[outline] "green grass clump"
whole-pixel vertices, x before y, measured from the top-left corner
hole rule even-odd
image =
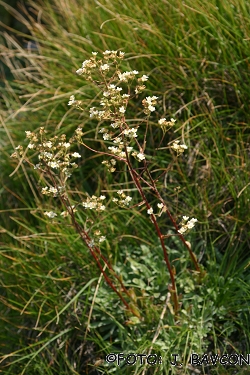
[[[249,309],[249,122],[250,6],[245,0],[204,1],[144,0],[102,1],[54,0],[29,3],[22,13],[1,1],[0,5],[14,15],[27,28],[27,33],[9,29],[1,33],[1,59],[10,75],[2,84],[0,141],[1,149],[1,204],[1,277],[0,347],[2,372],[8,374],[160,374],[191,374],[194,369],[187,363],[192,353],[248,353],[250,332]],[[49,223],[39,214],[53,203],[40,195],[41,180],[37,172],[26,163],[17,165],[9,156],[19,144],[25,145],[25,130],[35,131],[43,125],[51,136],[65,134],[70,137],[78,126],[82,127],[89,147],[98,145],[96,124],[89,119],[88,111],[99,99],[96,89],[74,73],[93,50],[100,54],[107,49],[125,51],[124,69],[135,69],[150,76],[147,89],[160,99],[156,114],[151,118],[147,154],[154,156],[151,171],[167,171],[158,182],[173,214],[178,218],[185,214],[199,218],[199,225],[187,238],[206,273],[202,282],[193,271],[185,250],[176,237],[165,239],[172,263],[175,267],[178,293],[182,294],[179,321],[175,321],[168,296],[168,277],[158,241],[144,214],[139,211],[114,210],[107,213],[102,225],[109,239],[103,251],[125,283],[142,315],[141,320],[136,319],[123,309],[117,297],[104,282],[92,258],[71,226]],[[131,188],[123,174],[111,178],[104,170],[99,156],[81,147],[82,160],[70,183],[72,192],[80,197],[82,193],[95,194],[113,191],[118,187]],[[154,366],[110,366],[104,361],[107,353],[129,353],[154,353],[162,356],[162,363]],[[185,157],[173,159],[166,146],[178,133],[189,147]],[[201,373],[246,373],[245,366],[218,366],[212,367],[199,366]],[[161,129],[155,125],[160,117],[177,118],[175,130],[169,131],[156,152],[163,135]],[[85,111],[79,113],[66,105],[72,93],[81,101]],[[185,365],[183,370],[170,365],[170,356],[177,352]],[[130,108],[129,117],[135,118],[140,103],[138,98]],[[161,225],[171,234],[172,226],[162,217]],[[100,149],[105,146],[98,140]]]

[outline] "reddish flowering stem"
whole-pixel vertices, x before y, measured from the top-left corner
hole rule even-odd
[[[158,237],[159,237],[164,256],[164,259],[168,269],[170,276],[172,287],[172,292],[174,304],[174,310],[177,315],[177,313],[179,308],[177,292],[174,273],[173,272],[169,259],[167,251],[165,246],[164,239],[154,215],[152,213],[151,218],[155,227]],[[150,209],[151,208],[145,195],[139,180],[137,176],[137,173],[133,168],[129,159],[129,157],[126,148],[125,149],[127,160],[127,164],[129,168],[129,171],[134,182],[140,194],[148,209]]]
[[[98,258],[97,253],[107,266],[108,268],[113,274],[120,284],[123,291],[131,300],[131,296],[124,285],[122,281],[115,272],[113,268],[106,258],[102,255],[99,249],[95,246],[91,247],[90,244],[91,239],[88,235],[77,222],[75,218],[74,212],[68,199],[68,198],[59,195],[62,202],[71,217],[73,225],[79,234],[81,238],[85,243],[89,249],[91,254],[95,260],[97,265],[104,277],[107,283],[119,297],[128,310],[130,310],[135,316],[140,317],[138,312],[132,308],[117,289],[110,278],[108,276],[102,266]],[[55,179],[51,172],[49,167],[47,166],[47,172],[56,188],[57,186]]]
[[[155,193],[157,197],[164,205],[166,212],[174,226],[177,232],[179,237],[185,246],[187,248],[193,263],[197,272],[201,272],[199,265],[194,254],[189,246],[186,241],[183,235],[180,233],[178,231],[179,228],[175,220],[168,209],[165,202],[164,201],[161,197],[155,184],[155,181],[153,180],[151,175],[147,167],[146,161],[145,163],[145,168],[150,179],[152,185],[152,189]]]

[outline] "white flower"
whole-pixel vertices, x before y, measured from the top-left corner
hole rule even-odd
[[[106,198],[106,196],[102,195],[98,198],[101,200],[105,200]]]
[[[143,82],[147,81],[149,77],[147,75],[143,75],[141,78],[142,83]]]
[[[75,152],[72,154],[72,157],[78,158],[82,157],[81,156],[79,153]]]
[[[94,56],[97,56],[98,52],[92,52],[93,57]]]
[[[51,161],[53,162],[48,162],[48,165],[52,168],[59,168],[59,164],[56,162],[55,162]]]
[[[82,72],[85,72],[85,69],[83,68],[79,68],[76,72],[76,74],[80,75],[84,73]],[[69,105],[73,104],[71,103],[72,104],[67,104]]]
[[[58,190],[56,188],[52,187],[50,187],[49,191],[51,194],[52,192],[54,196],[57,196],[58,194]]]
[[[178,145],[180,141],[179,140],[175,140],[177,141],[174,141],[173,146],[172,144],[171,148],[177,150],[179,146],[180,145]]]
[[[115,144],[120,143],[118,144],[123,144],[122,139],[121,137],[118,137],[113,140],[113,141]]]
[[[29,149],[33,149],[35,146],[35,144],[30,143],[28,146]]]
[[[41,192],[43,193],[41,194],[46,194],[46,192],[48,189],[48,187],[44,187],[46,188],[42,188]]]
[[[99,244],[100,243],[106,240],[106,237],[104,236],[100,236],[99,240]]]
[[[123,133],[125,135],[131,138],[133,138],[137,137],[137,128],[133,128],[129,129],[125,129]]]
[[[109,146],[108,149],[113,153],[115,154],[120,151],[119,150],[118,148],[113,146]]]
[[[125,198],[125,202],[127,203],[131,201],[132,199],[132,197],[128,196]]]
[[[109,65],[108,64],[104,64],[100,66],[100,69],[103,71],[109,70]]]
[[[189,148],[186,145],[182,144],[180,146],[179,142],[181,141],[177,140],[176,140],[171,147],[174,150],[179,154],[183,153],[185,149]]]
[[[184,234],[187,230],[187,228],[183,227],[178,230],[178,231],[180,234]]]
[[[155,111],[155,107],[151,105],[149,105],[148,108],[149,111],[151,112]]]
[[[163,203],[159,203],[157,204],[158,208],[161,208],[159,209],[163,208],[164,204],[163,206]]]
[[[119,81],[128,82],[129,79],[133,79],[135,75],[139,73],[139,72],[135,70],[133,71],[127,71],[123,73],[118,73]]]
[[[199,221],[195,218],[192,218],[192,219],[188,221],[186,225],[187,225],[188,229],[192,229],[197,221]]]
[[[147,212],[149,215],[153,214],[153,208],[151,208],[147,210]]]
[[[91,65],[91,60],[87,59],[89,60],[85,60],[82,64],[82,68],[83,68],[89,65],[90,63]]]
[[[90,115],[90,118],[97,116],[99,112],[97,112],[99,111],[94,108],[96,107],[91,107],[89,111]]]
[[[158,98],[157,96],[151,96],[153,97],[148,96],[150,97],[146,97],[146,101],[149,105],[156,101]]]
[[[190,219],[187,223],[184,224],[182,221],[182,227],[177,231],[181,234],[183,234],[188,230],[192,229],[195,225],[195,224],[198,220],[195,218]],[[183,220],[186,221],[190,218],[186,216],[183,216]]]
[[[65,143],[62,144],[62,146],[66,147],[64,148],[69,148],[70,147],[70,143],[65,142]]]
[[[47,159],[51,159],[53,156],[53,154],[48,152],[44,152],[43,154]]]
[[[145,157],[143,153],[138,153],[137,156],[137,158],[141,161],[145,159]]]
[[[124,106],[123,106],[119,108],[119,112],[121,113],[125,113],[126,110]]]
[[[125,74],[129,72],[123,72],[125,73],[119,73],[118,76],[120,81],[127,82],[128,78],[128,74]]]
[[[51,141],[49,141],[44,143],[43,144],[44,147],[52,148],[53,145]]]
[[[75,103],[75,97],[76,96],[72,95],[71,94],[70,99],[68,103],[68,105],[71,105]]]
[[[57,214],[52,211],[48,212],[46,212],[43,214],[49,217],[49,218],[53,218],[57,216]]]
[[[83,128],[79,127],[75,130],[75,132],[77,135],[78,136],[82,136],[83,134],[82,129]]]
[[[158,123],[160,125],[162,125],[165,121],[166,123],[166,118],[163,118],[159,120]]]
[[[109,140],[111,138],[110,134],[106,133],[103,134],[103,139],[105,140]]]

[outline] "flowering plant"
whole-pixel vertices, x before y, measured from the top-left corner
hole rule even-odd
[[[156,111],[158,96],[148,96],[142,100],[142,111],[145,115],[139,124],[130,126],[126,118],[126,111],[131,100],[146,90],[145,82],[150,78],[146,75],[141,75],[135,70],[122,72],[120,68],[124,56],[123,52],[106,50],[100,59],[95,51],[90,58],[84,61],[76,73],[99,88],[102,94],[100,102],[101,108],[91,107],[88,114],[92,120],[96,120],[101,124],[108,124],[99,128],[99,133],[108,144],[106,152],[90,148],[84,141],[84,134],[81,127],[77,128],[73,136],[67,142],[66,135],[52,137],[48,139],[46,131],[42,126],[38,133],[27,131],[26,136],[29,141],[28,149],[37,150],[39,163],[32,166],[48,177],[48,184],[40,190],[42,194],[53,197],[59,197],[64,207],[62,212],[47,211],[43,212],[49,219],[53,220],[60,216],[62,218],[70,217],[74,227],[90,251],[105,279],[108,284],[117,294],[126,307],[135,315],[139,317],[141,313],[126,300],[132,298],[130,294],[108,260],[102,255],[99,246],[106,238],[99,229],[92,233],[78,223],[75,213],[81,207],[86,210],[93,210],[100,214],[106,210],[106,195],[94,196],[88,196],[80,202],[73,204],[67,186],[67,182],[75,168],[78,168],[77,159],[81,157],[80,153],[71,151],[71,147],[75,144],[81,145],[86,148],[105,157],[102,163],[110,173],[115,173],[119,163],[125,163],[131,180],[135,186],[141,198],[141,203],[131,206],[133,198],[122,190],[117,190],[117,197],[111,199],[113,203],[123,208],[145,206],[145,211],[153,224],[161,245],[165,262],[170,276],[171,283],[169,287],[174,304],[174,312],[178,313],[179,305],[174,270],[171,265],[165,244],[165,240],[169,235],[164,236],[156,219],[165,212],[175,228],[176,234],[186,247],[194,264],[196,271],[200,273],[200,268],[192,251],[190,243],[185,240],[184,235],[195,226],[197,219],[184,216],[179,226],[174,217],[170,212],[156,185],[157,179],[153,178],[148,167],[146,148],[146,138],[151,114]],[[164,133],[175,125],[175,119],[161,118],[158,122]],[[181,155],[187,148],[186,144],[180,144],[180,140],[175,140],[169,148],[176,152],[177,156]],[[83,103],[71,94],[68,105],[83,111]],[[143,187],[145,185],[158,200],[156,213]],[[138,129],[143,122],[146,126],[145,135],[143,141],[139,142]],[[12,157],[25,157],[23,147],[19,145]],[[143,166],[138,168],[138,163]],[[105,269],[109,269],[109,275]]]

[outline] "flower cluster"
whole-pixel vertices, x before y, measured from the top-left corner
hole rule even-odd
[[[97,67],[97,65],[95,59],[96,55],[93,55],[89,60],[85,60],[82,64],[82,67],[77,70],[76,72],[78,75],[87,74],[87,75],[91,74],[91,71],[92,69]]]
[[[85,201],[82,202],[82,206],[85,208],[88,208],[92,210],[92,209],[97,211],[98,212],[104,211],[107,208],[103,205],[103,201],[104,199],[105,201],[106,197],[102,195],[99,197],[97,197],[93,195],[92,197],[88,197]]]
[[[123,59],[125,54],[125,53],[121,51],[117,51],[111,50],[113,51],[107,50],[103,52],[103,56],[105,60],[109,60],[110,59],[114,60],[119,59]]]
[[[113,198],[112,201],[121,207],[124,207],[129,206],[130,202],[132,199],[132,197],[128,196],[127,197],[123,190],[118,190],[120,191],[117,191],[118,196],[119,194],[119,199],[117,198]]]
[[[120,82],[128,82],[130,80],[134,79],[137,74],[139,74],[139,72],[135,70],[131,71],[127,71],[123,73],[119,72],[118,73],[118,77]]]
[[[102,235],[100,230],[95,230],[93,233],[94,241],[100,243],[106,240],[106,237]]]
[[[11,158],[16,159],[19,157],[17,156],[22,156],[24,152],[23,151],[23,146],[20,145],[15,148],[16,151],[10,155]]]
[[[158,123],[162,128],[163,129],[164,129],[168,127],[170,128],[175,124],[176,120],[172,118],[171,117],[170,121],[167,121],[166,118],[163,118],[159,120]]]
[[[158,203],[157,206],[159,209],[159,213],[157,214],[154,215],[160,217],[163,212],[166,212],[166,209],[163,203]],[[147,210],[147,214],[150,215],[154,214],[154,211],[152,207],[151,207]]]
[[[133,153],[132,151],[132,156],[134,157],[140,162],[144,160],[145,160],[145,156],[143,152],[139,152],[139,153],[135,151]]]
[[[76,100],[74,95],[71,95],[69,100],[68,105],[71,106],[76,107],[78,109],[82,110],[82,101],[78,100]]]
[[[124,135],[129,138],[136,138],[137,136],[137,128],[128,128],[130,129],[125,129],[123,132]]]
[[[158,97],[156,96],[149,97],[151,96],[147,97],[142,101],[142,102],[144,109],[144,113],[147,115],[149,115],[152,114],[150,113],[155,111],[155,106],[157,103],[157,101]]]
[[[153,213],[153,209],[151,206],[151,208],[147,210],[147,214],[150,215],[154,214]]]
[[[90,108],[90,118],[95,118],[99,120],[107,120],[116,121],[123,117],[126,110],[129,94],[121,94],[122,88],[113,84],[111,84],[106,87],[101,100],[100,104],[104,109],[100,111],[94,107]]]
[[[183,234],[194,227],[196,222],[197,222],[197,219],[195,218],[193,218],[189,220],[189,217],[185,216],[183,216],[183,219],[181,223],[181,228],[177,231],[181,234]]]
[[[124,149],[124,145],[120,143],[118,147],[113,146],[109,146],[108,148],[112,154],[113,154],[119,157],[120,158],[121,158],[125,159],[126,157],[126,152],[122,149]]]
[[[159,218],[162,214],[162,213],[166,212],[166,206],[162,203],[158,203],[157,206],[159,209],[159,213],[157,215]]]
[[[61,186],[53,187],[47,187],[47,186],[43,188],[42,189],[41,191],[43,195],[51,196],[56,197],[63,194],[65,191],[65,187]]]
[[[49,217],[51,219],[55,218],[57,215],[55,212],[51,211],[47,211],[43,214]]]
[[[103,59],[97,60],[97,52],[92,52],[92,56],[88,59],[83,62],[81,67],[77,71],[76,69],[76,74],[80,75],[84,75],[85,79],[88,80],[93,81],[92,74],[94,70],[95,72],[98,68],[100,72],[105,75],[110,69],[110,64],[112,64],[118,60],[122,60],[124,56],[124,52],[112,51],[106,50],[103,54]]]
[[[185,149],[189,148],[186,145],[182,144],[180,146],[179,142],[180,142],[179,140],[175,140],[172,146],[171,147],[173,150],[177,152],[177,155],[179,155],[183,153]]]
[[[115,173],[116,167],[115,169],[116,161],[115,159],[111,159],[108,161],[102,161],[102,164],[106,165],[109,172],[113,173],[114,171]]]
[[[104,141],[111,141],[115,144],[108,147],[108,148],[115,158],[125,159],[129,153],[140,162],[145,159],[144,153],[140,147],[140,151],[137,151],[129,144],[137,138],[137,133],[138,127],[129,127],[125,119],[125,115],[129,99],[131,98],[130,91],[123,93],[124,87],[120,87],[120,84],[129,83],[136,79],[135,95],[142,91],[147,87],[143,84],[150,78],[145,74],[140,77],[136,76],[140,73],[136,70],[121,72],[119,69],[119,60],[124,58],[124,53],[116,51],[108,51],[103,52],[103,57],[98,59],[95,51],[89,59],[84,61],[81,68],[77,70],[77,74],[86,76],[98,85],[99,81],[90,76],[99,70],[99,74],[104,80],[104,86],[100,103],[102,107],[101,110],[95,107],[91,107],[89,113],[91,118],[101,121],[109,120],[111,128],[119,130],[119,135],[106,128],[103,128],[98,132],[102,134]],[[148,115],[155,110],[155,107],[158,97],[154,96],[145,98],[142,102],[144,109],[144,113]],[[81,103],[72,95],[68,104],[80,107]],[[114,172],[115,168],[112,162],[105,162],[109,171]],[[106,74],[111,70],[111,66],[115,67],[115,71],[110,72],[110,80]],[[78,135],[78,140],[81,138]]]
[[[98,52],[92,52],[92,56],[83,62],[81,67],[76,70],[76,74],[83,77],[101,90],[99,106],[89,108],[89,116],[91,121],[95,119],[99,121],[97,127],[103,139],[102,146],[107,146],[105,152],[94,150],[83,141],[84,132],[80,126],[76,129],[73,137],[67,141],[65,134],[47,139],[45,128],[40,128],[38,134],[27,130],[26,137],[29,141],[28,148],[37,152],[39,163],[33,168],[41,170],[41,174],[46,176],[46,186],[41,188],[41,194],[51,197],[59,197],[65,211],[58,213],[51,210],[43,213],[52,220],[59,216],[61,219],[69,217],[76,230],[89,248],[107,282],[116,292],[116,288],[111,279],[106,276],[105,269],[106,265],[112,271],[108,261],[101,255],[98,245],[107,239],[98,228],[98,224],[90,219],[86,219],[85,225],[78,224],[77,218],[74,214],[79,206],[94,211],[93,215],[100,219],[100,213],[106,210],[104,203],[106,196],[102,195],[98,196],[86,194],[86,198],[75,206],[70,204],[70,191],[68,192],[66,183],[73,170],[78,167],[74,159],[82,157],[79,153],[70,151],[72,143],[79,144],[101,155],[108,155],[109,159],[102,162],[112,174],[117,168],[116,164],[122,161],[125,165],[124,169],[129,174],[143,200],[137,206],[145,205],[148,218],[154,225],[162,246],[166,263],[171,277],[171,289],[173,293],[175,310],[176,314],[179,306],[175,282],[175,275],[170,265],[166,248],[162,239],[169,236],[162,236],[157,220],[163,213],[167,214],[178,232],[182,240],[191,251],[191,245],[183,239],[182,235],[194,227],[197,219],[184,216],[178,228],[157,188],[159,177],[153,178],[151,172],[157,172],[161,170],[149,168],[146,160],[145,149],[147,142],[151,137],[149,125],[149,116],[156,111],[157,96],[147,96],[142,100],[143,112],[146,116],[142,120],[138,119],[127,121],[126,115],[130,101],[145,90],[145,83],[150,78],[144,74],[140,76],[138,71],[134,70],[121,71],[121,60],[125,57],[123,52],[106,50],[99,59]],[[121,208],[135,207],[131,203],[133,197],[118,189],[116,197],[111,200]],[[159,199],[155,212],[143,191],[146,184],[153,195]],[[170,121],[162,118],[157,121],[164,133],[174,125],[175,121],[172,117]],[[179,156],[188,147],[176,140],[170,146]],[[82,102],[71,95],[68,102],[68,106],[83,110]],[[25,156],[22,146],[17,146],[12,157]],[[140,143],[139,131],[141,124],[146,125],[143,143]],[[132,157],[144,165],[140,167],[134,167],[135,163],[131,161]],[[126,292],[124,285],[120,282],[122,289]],[[198,270],[197,261],[192,257]],[[153,154],[146,159],[154,159]],[[120,293],[117,291],[120,298],[125,302]],[[92,228],[87,228],[90,221]],[[105,262],[105,268],[100,264]],[[128,309],[130,304],[125,303]],[[97,260],[101,258],[101,263]]]
[[[55,136],[49,139],[46,138],[46,131],[42,126],[39,130],[39,136],[35,133],[30,131],[26,131],[26,137],[29,141],[28,148],[39,152],[38,158],[40,162],[34,166],[34,169],[45,169],[49,167],[55,172],[53,173],[59,172],[64,181],[71,176],[71,172],[79,166],[73,161],[77,158],[80,158],[81,156],[78,152],[71,153],[69,150],[71,146],[71,142],[66,142],[66,135],[64,134],[59,137]],[[49,189],[43,188],[42,192],[43,194],[56,196],[60,192],[59,188],[56,193],[53,187]],[[16,149],[20,156],[23,154],[23,148],[19,145]],[[18,156],[16,154],[11,156]]]

